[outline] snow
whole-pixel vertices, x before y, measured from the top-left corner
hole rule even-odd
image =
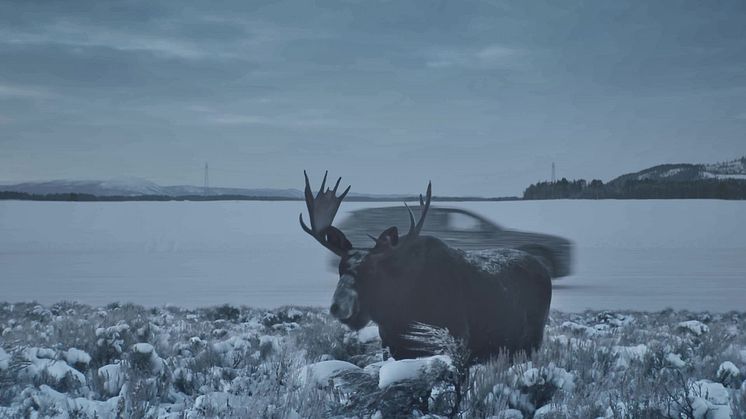
[[[713,178],[722,180],[729,179],[742,180],[746,180],[746,174],[724,174],[704,172],[701,174],[706,178]]]
[[[99,377],[104,383],[103,387],[109,396],[115,396],[119,394],[125,381],[125,376],[120,363],[115,364],[110,364],[100,367],[97,372]]]
[[[54,386],[62,386],[65,379],[70,378],[76,385],[81,386],[86,384],[86,378],[82,373],[68,365],[64,360],[60,360],[54,359],[55,353],[52,349],[30,347],[23,350],[21,356],[29,364],[23,368],[23,375],[38,382],[46,382]]]
[[[660,177],[664,178],[673,176],[679,173],[684,169],[680,168],[674,168],[660,174]]]
[[[159,374],[165,370],[164,361],[160,358],[152,345],[148,343],[138,343],[133,345],[132,350],[133,356],[133,360],[137,361],[141,361],[142,365],[146,367],[147,371],[152,374]]]
[[[700,336],[705,333],[709,333],[709,327],[703,323],[697,320],[690,320],[688,321],[681,322],[677,324],[677,329],[685,331],[690,333],[696,336]]]
[[[66,362],[71,365],[81,364],[85,365],[89,364],[91,360],[91,356],[86,352],[76,348],[71,348],[66,351],[65,356]]]
[[[693,397],[694,415],[696,419],[730,419],[732,411],[729,405],[730,397],[728,391],[719,383],[715,383],[708,380],[698,380],[692,386],[692,393],[696,396],[689,396]]]
[[[337,360],[328,360],[319,362],[305,366],[300,370],[299,375],[300,381],[302,385],[313,384],[320,386],[326,386],[330,381],[341,373],[352,370],[361,370],[361,368],[348,362]]]
[[[10,356],[1,346],[0,348],[0,371],[4,370],[9,368]]]
[[[736,365],[729,361],[724,361],[719,367],[717,371],[716,375],[718,379],[721,383],[726,384],[737,385],[740,377],[740,370]]]
[[[194,407],[199,411],[205,411],[220,415],[227,415],[230,411],[231,394],[224,392],[212,392],[205,395],[201,395],[196,398]]]
[[[384,388],[401,381],[417,379],[421,377],[425,374],[437,368],[446,367],[450,367],[451,361],[450,357],[445,355],[435,355],[435,356],[413,359],[395,360],[391,359],[382,363],[379,372],[379,388]]]
[[[41,385],[38,390],[33,391],[32,397],[34,402],[38,407],[38,410],[42,412],[60,412],[60,414],[52,417],[59,418],[67,418],[68,416],[61,412],[76,412],[79,417],[88,417],[109,418],[113,419],[117,417],[118,406],[120,401],[119,397],[114,397],[104,401],[89,400],[81,397],[77,398],[69,398],[68,395],[59,392],[46,385]]]
[[[680,355],[676,353],[668,353],[665,358],[668,363],[672,366],[676,368],[682,368],[686,366],[686,362],[682,360],[681,355]]]
[[[520,260],[521,257],[525,256],[525,253],[514,249],[487,249],[481,250],[464,252],[464,256],[471,264],[475,265],[485,272],[492,273],[500,272],[507,268],[510,264]]]
[[[507,409],[498,413],[497,415],[486,418],[489,419],[524,419],[523,413],[519,410],[515,409]]]
[[[357,333],[358,340],[362,343],[368,343],[378,341],[380,340],[379,330],[378,326],[372,324],[359,330]]]
[[[624,368],[628,367],[630,362],[637,361],[642,361],[644,357],[648,352],[648,347],[644,344],[638,344],[640,345],[628,346],[614,346],[612,349],[612,354],[618,357],[617,358],[615,366],[618,368]]]
[[[2,300],[15,301],[37,300],[47,305],[62,300],[74,300],[98,306],[121,300],[158,306],[168,303],[190,307],[226,304],[274,307],[285,305],[328,306],[339,276],[328,269],[329,252],[302,232],[297,222],[298,213],[305,210],[303,202],[50,202],[0,201],[0,276],[3,280]],[[591,309],[661,310],[670,307],[677,309],[723,311],[742,309],[742,296],[746,294],[746,235],[738,233],[746,230],[746,202],[711,200],[559,200],[553,201],[445,203],[441,205],[469,209],[506,228],[554,234],[571,239],[577,245],[573,276],[557,280],[551,306],[564,311]],[[373,206],[389,206],[393,203],[344,203],[338,216],[341,220],[348,211]]]

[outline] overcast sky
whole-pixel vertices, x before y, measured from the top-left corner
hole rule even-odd
[[[105,2],[97,1],[0,1],[0,183],[63,178],[82,179],[141,177],[163,184],[201,184],[204,161],[209,162],[212,186],[302,188],[302,170],[307,168],[317,182],[324,169],[352,184],[354,191],[373,193],[420,193],[431,178],[435,195],[518,195],[530,183],[549,178],[553,160],[559,177],[608,179],[660,163],[729,161],[746,153],[746,2],[577,1],[318,1]]]

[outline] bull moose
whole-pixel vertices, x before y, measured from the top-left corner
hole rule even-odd
[[[420,195],[420,216],[418,221],[409,207],[410,228],[406,235],[400,236],[395,225],[382,232],[370,248],[355,248],[341,231],[332,225],[340,204],[350,190],[349,186],[337,197],[340,177],[333,188],[325,189],[327,174],[315,198],[305,171],[305,199],[310,219],[310,227],[299,217],[303,230],[340,257],[339,280],[330,309],[332,315],[353,330],[359,330],[372,320],[378,325],[382,343],[396,360],[432,354],[434,349],[410,338],[413,327],[423,324],[446,329],[453,336],[464,341],[473,359],[484,359],[503,351],[512,354],[536,350],[541,344],[551,299],[552,288],[550,276],[545,266],[529,254],[514,250],[497,251],[494,255],[471,255],[450,247],[436,237],[420,235],[432,198],[432,186],[428,184],[425,200]]]

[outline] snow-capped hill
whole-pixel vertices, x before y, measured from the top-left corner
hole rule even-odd
[[[619,184],[629,181],[642,181],[646,180],[659,181],[692,181],[706,179],[739,179],[746,180],[746,157],[735,160],[712,164],[667,164],[655,166],[638,172],[623,175],[609,182]]]
[[[252,189],[211,187],[206,190],[202,187],[186,185],[170,186],[161,186],[148,180],[136,178],[116,178],[109,180],[57,180],[41,182],[29,182],[12,185],[0,185],[0,190],[42,195],[49,194],[67,194],[71,193],[88,194],[98,196],[131,196],[154,195],[177,196],[202,195],[235,195],[290,198],[302,198],[302,192],[295,189],[278,189],[260,188]]]
[[[729,179],[741,179],[746,180],[746,157],[739,159],[720,163],[704,165],[703,177],[706,178]]]
[[[742,157],[742,158],[730,161],[712,164],[708,164],[704,165],[706,171],[711,173],[718,174],[746,174],[746,157]]]
[[[37,195],[78,193],[105,197],[116,196],[122,196],[127,197],[156,195],[161,196],[179,197],[190,196],[223,196],[230,195],[269,198],[290,199],[303,199],[303,192],[297,189],[253,188],[204,187],[188,185],[162,186],[148,180],[130,177],[107,180],[58,180],[38,182],[30,182],[8,185],[0,185],[0,191],[19,192]],[[356,193],[350,193],[350,198],[383,199],[403,198],[407,195],[376,195]]]
[[[693,164],[665,164],[645,169],[641,171],[620,176],[609,183],[623,183],[629,181],[642,181],[646,180],[657,181],[688,181],[701,179],[701,166]]]
[[[69,193],[90,194],[100,196],[125,196],[148,195],[156,195],[164,193],[159,185],[143,179],[133,178],[118,178],[109,180],[58,180],[39,182],[29,182],[12,185],[6,185],[0,186],[0,189],[7,191],[44,195],[45,194],[65,194]]]

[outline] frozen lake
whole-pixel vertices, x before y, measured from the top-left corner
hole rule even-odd
[[[305,204],[301,202],[94,202],[87,203],[0,201],[0,300],[51,303],[62,300],[77,300],[95,306],[123,300],[145,305],[173,304],[192,307],[227,303],[269,307],[289,304],[327,306],[338,278],[327,268],[328,252],[300,230],[297,219]],[[577,311],[587,308],[657,310],[666,308],[723,311],[746,308],[746,202],[709,200],[583,201],[550,201],[446,203],[442,206],[456,206],[472,210],[507,228],[556,234],[576,242],[575,274],[554,282],[553,309]],[[338,219],[347,211],[370,206],[388,206],[392,203],[343,203]]]

